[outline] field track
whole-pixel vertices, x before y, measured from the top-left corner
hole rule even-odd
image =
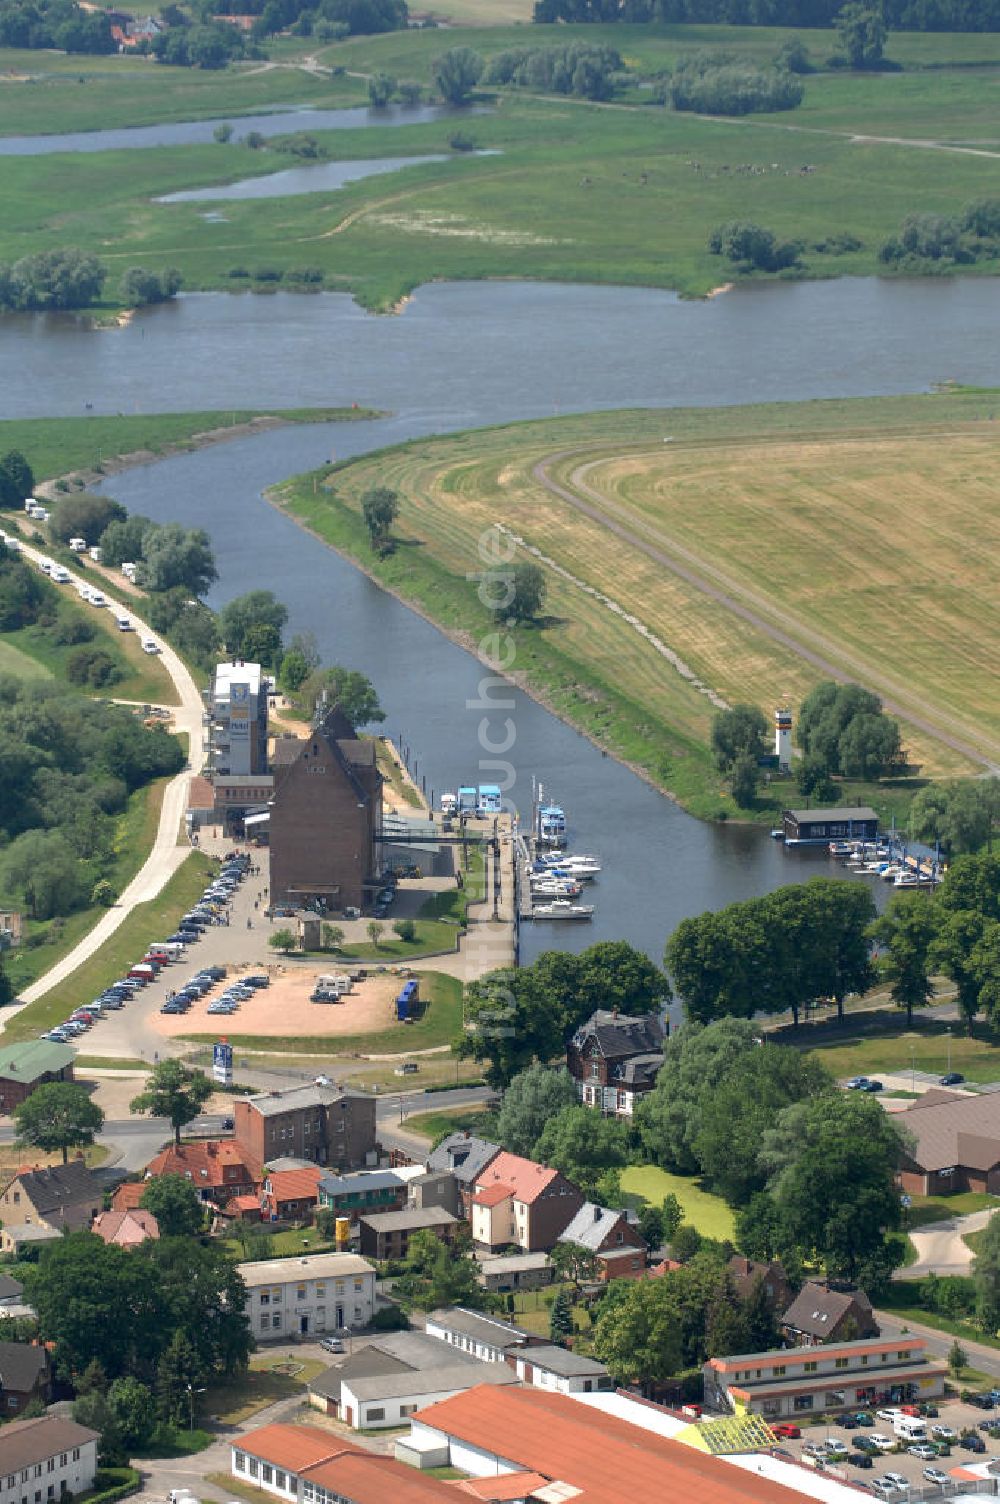
[[[579,449],[553,452],[532,465],[532,475],[539,485],[702,593],[759,632],[800,657],[829,679],[857,681],[880,694],[886,709],[992,773],[1000,773],[1000,742],[969,725],[972,741],[956,736],[948,727],[956,722],[953,712],[936,713],[933,701],[916,694],[863,659],[780,609],[776,603],[738,581],[650,523],[642,523],[647,537],[636,529],[636,515],[587,483],[585,475],[602,460],[581,458],[569,475],[570,486],[555,481],[549,471],[573,459]],[[641,450],[632,456],[643,458]]]

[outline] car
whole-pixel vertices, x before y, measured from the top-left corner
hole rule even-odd
[[[937,1457],[937,1452],[935,1448],[927,1443],[921,1443],[912,1445],[907,1448],[908,1454],[917,1458],[923,1461],[934,1461]]]
[[[870,1490],[880,1497],[893,1497],[897,1491],[894,1485],[884,1478],[875,1478],[867,1485]]]
[[[858,1429],[858,1423],[855,1417],[848,1415],[840,1418],[838,1423],[845,1431],[852,1431]]]
[[[900,1407],[903,1415],[913,1418],[919,1417],[921,1413],[919,1407],[915,1404],[909,1403]]]
[[[922,1475],[925,1480],[933,1484],[944,1486],[950,1482],[949,1475],[936,1467],[930,1466],[923,1469]]]
[[[975,1393],[967,1396],[967,1402],[976,1407],[982,1409],[991,1409],[995,1408],[995,1403],[989,1393]]]
[[[903,1410],[899,1407],[887,1407],[876,1411],[876,1420],[892,1425],[904,1414]]]
[[[787,1439],[798,1439],[801,1435],[801,1431],[800,1427],[792,1423],[779,1423],[772,1426],[771,1428],[775,1436]]]
[[[803,1458],[823,1459],[826,1455],[826,1442],[807,1442],[801,1449]]]
[[[949,1072],[941,1077],[939,1084],[943,1086],[954,1086],[965,1083],[964,1075],[958,1072]]]
[[[871,1469],[873,1466],[872,1456],[868,1453],[863,1451],[856,1451],[848,1454],[847,1459],[848,1464],[862,1470]]]
[[[335,1353],[344,1353],[344,1345],[342,1339],[334,1334],[323,1339],[319,1344],[322,1349],[328,1352]]]
[[[884,1088],[883,1083],[877,1080],[871,1079],[866,1082],[862,1090],[868,1093],[877,1093],[882,1092]]]
[[[922,1402],[919,1407],[920,1414],[926,1417],[936,1418],[939,1413],[937,1406],[931,1402]]]
[[[866,1439],[872,1447],[880,1452],[888,1452],[894,1449],[896,1445],[896,1439],[885,1435],[886,1434],[876,1432],[869,1435]]]
[[[868,1078],[864,1076],[855,1076],[846,1081],[845,1085],[847,1090],[864,1090],[867,1086]]]
[[[908,1490],[910,1486],[909,1480],[902,1474],[895,1472],[888,1472],[884,1475],[886,1480],[892,1484],[895,1489],[902,1490]]]
[[[228,1115],[222,1118],[222,1129],[228,1131],[233,1131],[235,1127],[235,1122],[233,1116]]]
[[[971,1432],[959,1438],[959,1446],[966,1450],[979,1454],[986,1452],[986,1445],[982,1438],[974,1433]]]
[[[270,983],[270,978],[265,975],[261,974],[248,976],[244,979],[245,985],[258,989],[265,989],[269,987]]]
[[[957,1439],[957,1432],[949,1425],[938,1423],[930,1427],[930,1433],[931,1437],[942,1441],[951,1442]]]
[[[165,1002],[160,1008],[160,1013],[166,1015],[175,1015],[182,1014],[185,1010],[181,1004],[176,999]]]
[[[871,1426],[874,1422],[872,1413],[867,1411],[862,1410],[854,1413],[854,1418],[859,1427]]]

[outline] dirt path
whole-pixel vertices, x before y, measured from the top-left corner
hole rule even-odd
[[[940,1276],[970,1274],[974,1254],[964,1240],[964,1235],[984,1229],[994,1214],[992,1208],[914,1229],[909,1234],[918,1255],[918,1261],[897,1273],[897,1279],[914,1280],[933,1272]]]
[[[879,693],[887,710],[971,760],[995,772],[1000,771],[1000,746],[984,736],[978,746],[953,735],[945,726],[953,718],[942,712],[939,720],[932,701],[911,694],[901,685],[823,635],[807,627],[750,588],[736,580],[651,524],[646,529],[655,542],[637,532],[633,515],[604,494],[589,486],[583,476],[600,461],[592,458],[581,462],[569,475],[574,491],[551,478],[550,468],[571,459],[579,450],[564,450],[545,457],[533,465],[532,474],[538,484],[710,598],[752,628],[796,654],[830,678],[842,682],[855,679]]]

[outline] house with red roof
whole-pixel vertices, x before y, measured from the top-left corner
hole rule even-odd
[[[233,1477],[281,1500],[303,1504],[387,1504],[457,1504],[455,1485],[425,1475],[388,1457],[362,1449],[332,1433],[308,1425],[274,1424],[244,1434],[232,1448],[231,1469]]]
[[[501,1150],[478,1175],[472,1187],[470,1210],[473,1242],[479,1247],[493,1250],[514,1244],[527,1252],[551,1249],[584,1203],[583,1194],[557,1170]]]
[[[302,1168],[266,1172],[260,1203],[261,1217],[267,1221],[311,1222],[319,1202],[319,1181],[324,1172],[323,1167],[314,1165]]]
[[[121,1211],[111,1210],[98,1214],[90,1230],[107,1244],[128,1248],[136,1247],[148,1239],[158,1239],[160,1235],[157,1219],[151,1212],[138,1208]]]
[[[226,1140],[207,1140],[167,1146],[147,1166],[147,1178],[176,1173],[193,1184],[201,1200],[222,1207],[233,1197],[257,1192],[262,1180],[262,1167],[237,1143]]]

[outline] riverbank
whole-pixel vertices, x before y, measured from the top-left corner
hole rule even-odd
[[[924,527],[937,526],[940,552],[943,496],[948,493],[958,539],[966,535],[964,509],[986,504],[964,491],[958,474],[975,463],[964,451],[988,442],[998,395],[960,392],[927,397],[775,405],[752,408],[598,414],[416,441],[285,482],[266,498],[469,651],[494,628],[467,576],[477,565],[477,537],[500,521],[543,566],[548,588],[544,619],[516,630],[511,681],[700,818],[772,822],[798,791],[785,781],[763,790],[752,811],[737,811],[710,762],[707,737],[716,704],[746,699],[766,705],[779,693],[796,703],[825,672],[814,645],[820,632],[832,674],[870,684],[903,716],[905,744],[923,777],[967,774],[988,759],[996,731],[972,690],[986,668],[966,660],[992,651],[1000,626],[979,608],[991,589],[987,580],[969,589],[967,607],[936,601],[933,581],[922,582],[920,616],[880,611],[880,600],[836,554],[823,582],[794,562],[817,519],[798,520],[824,475],[837,474],[845,497],[833,519],[844,537],[855,538],[867,506],[879,527],[895,528],[891,507],[873,508],[869,495],[852,511],[849,473],[880,463],[894,469],[903,450],[924,475],[924,497],[908,489],[908,523],[890,549],[887,538],[870,542],[872,574],[909,568],[926,544]],[[638,455],[669,456],[684,514],[698,534],[724,463],[738,475],[728,525],[716,506],[698,558],[710,574],[724,562],[727,588],[757,589],[744,515],[748,497],[770,496],[776,517],[751,516],[770,579],[784,583],[774,598],[781,615],[750,620],[740,601],[641,552],[664,519],[613,488],[607,514],[587,515],[542,485],[536,470],[546,461],[558,475],[620,459],[632,480]],[[375,483],[396,488],[401,504],[395,552],[383,560],[372,555],[358,507],[361,493]],[[919,778],[841,787],[839,794],[902,820]],[[781,489],[771,472],[777,460],[795,483]],[[684,528],[671,542],[688,559]],[[945,603],[952,623],[947,633],[939,625]],[[797,588],[796,572],[810,581],[810,593]],[[979,646],[955,649],[958,636]],[[897,706],[885,682],[903,697]]]

